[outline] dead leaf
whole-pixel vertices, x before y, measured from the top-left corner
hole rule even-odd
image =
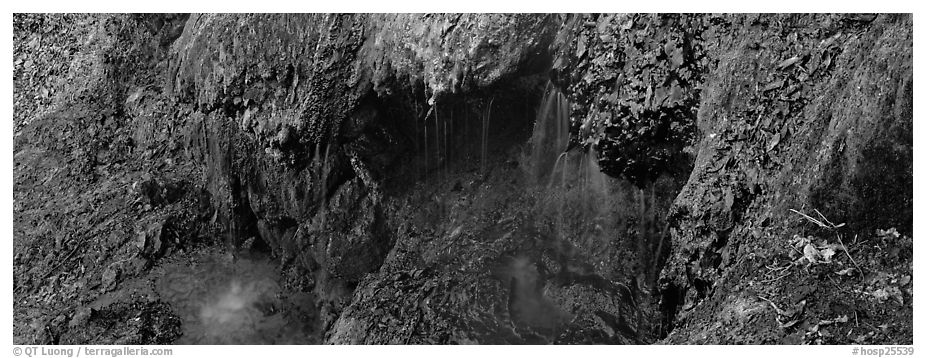
[[[733,192],[730,188],[726,187],[728,188],[724,188],[724,199],[725,211],[728,212],[732,211],[732,207],[734,203],[735,198]]]
[[[627,16],[625,21],[621,24],[621,29],[624,30],[628,30],[632,28],[634,24],[633,17],[631,16]]]
[[[784,311],[779,312],[780,315],[790,318],[796,318],[800,316],[804,311],[806,304],[806,300],[802,300],[791,309]]]
[[[836,272],[837,275],[844,276],[849,276],[853,275],[856,270],[856,269],[851,267]]]
[[[823,248],[825,249],[819,251],[822,261],[827,262],[827,263],[831,262],[831,258],[835,255],[835,251],[833,249],[829,248]]]
[[[781,62],[777,67],[779,69],[785,69],[793,65],[799,61],[801,57],[797,56],[795,56]]]
[[[811,244],[806,244],[803,249],[803,257],[810,263],[817,263],[820,256],[820,252]]]
[[[880,229],[876,230],[877,237],[878,236],[883,238],[887,238],[889,237],[895,239],[900,237],[900,235],[897,231],[896,228],[891,228],[887,230],[882,230]]]
[[[671,55],[670,58],[674,67],[677,68],[681,67],[684,63],[684,53],[682,48],[676,48]]]
[[[903,300],[901,291],[897,287],[889,286],[891,287],[881,288],[871,293],[871,295],[880,301],[884,302],[885,301],[892,298],[898,302],[898,303],[903,304]]]
[[[671,56],[674,51],[675,51],[676,47],[675,43],[674,41],[670,39],[664,45],[664,46],[663,50],[666,56]]]
[[[586,50],[586,40],[585,36],[580,35],[578,39],[576,55],[577,58],[580,58],[585,54]]]
[[[778,80],[769,84],[766,85],[762,90],[763,92],[767,92],[776,89],[780,88],[784,85],[785,81],[782,79],[783,80]]]
[[[115,288],[119,274],[120,269],[118,264],[114,263],[107,267],[103,274],[101,283],[105,291],[109,291],[114,288]]]
[[[772,151],[779,143],[781,138],[780,133],[775,133],[777,134],[773,135],[767,147],[767,151]]]
[[[456,227],[451,233],[449,237],[452,239],[457,237],[462,231],[462,230],[463,225]]]
[[[789,242],[792,246],[797,247],[802,247],[807,244],[811,242],[811,240],[807,237],[803,237],[799,235],[795,234]]]

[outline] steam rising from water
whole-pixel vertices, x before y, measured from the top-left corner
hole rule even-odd
[[[543,329],[552,330],[572,317],[542,295],[543,283],[535,265],[527,257],[519,256],[511,259],[509,263],[498,272],[502,280],[509,282],[509,297],[508,308],[512,321],[518,324],[525,324],[536,329]]]
[[[202,305],[199,315],[200,321],[208,338],[219,341],[226,337],[240,337],[246,339],[251,330],[257,331],[257,324],[265,317],[264,313],[273,313],[275,301],[268,294],[276,291],[273,283],[269,281],[251,281],[243,284],[236,279],[232,279],[226,290]],[[261,312],[262,307],[271,312]]]
[[[298,301],[282,295],[275,268],[268,260],[232,259],[228,256],[215,253],[208,253],[202,256],[185,258],[167,264],[162,267],[164,274],[156,285],[159,295],[170,304],[183,321],[183,335],[177,343],[182,344],[300,344],[315,343],[312,314],[299,314],[298,310],[312,309],[311,300]]]

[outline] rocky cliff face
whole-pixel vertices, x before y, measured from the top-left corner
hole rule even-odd
[[[155,321],[156,333],[117,332],[114,341],[173,341],[190,304],[158,288],[173,260],[185,260],[224,242],[231,254],[270,257],[280,274],[277,299],[247,298],[269,317],[279,310],[311,326],[286,330],[286,339],[244,337],[261,342],[394,343],[560,343],[907,342],[913,338],[910,298],[912,213],[912,20],[906,15],[400,15],[215,15],[97,16],[84,44],[68,36],[50,37],[58,47],[80,49],[71,59],[71,76],[54,91],[63,93],[35,118],[23,119],[14,154],[16,338],[20,342],[80,342],[93,338],[84,331],[138,310]],[[44,41],[35,19],[17,16],[16,42]],[[15,55],[33,62],[48,61],[27,44]],[[72,301],[40,310],[41,304],[63,294]],[[45,20],[73,29],[76,19],[49,17]],[[17,94],[26,93],[23,75],[15,77]],[[865,328],[851,328],[844,316],[862,322]],[[72,191],[54,192],[77,181]],[[65,228],[50,235],[51,224]]]
[[[201,125],[193,124],[191,138],[203,156],[211,193],[218,197],[219,211],[230,225],[229,234],[234,240],[258,235],[278,251],[296,238],[300,246],[289,250],[299,254],[314,254],[308,260],[323,261],[338,274],[353,279],[376,268],[391,243],[381,232],[381,191],[378,181],[407,148],[410,126],[426,114],[418,112],[446,93],[486,87],[506,76],[511,77],[549,41],[551,30],[543,16],[504,16],[488,20],[477,16],[337,15],[287,16],[264,15],[254,16],[210,15],[193,17],[172,50],[171,88],[181,101],[191,103],[201,115]],[[390,100],[411,107],[413,99],[423,102],[408,113],[387,113]],[[352,231],[361,234],[336,240],[321,236]],[[340,269],[334,260],[358,267]],[[330,209],[325,207],[328,200],[336,200]]]
[[[831,326],[827,332],[810,330],[828,318],[866,316],[884,326],[872,334],[878,339],[901,340],[908,328],[904,322],[912,313],[904,303],[909,299],[895,280],[910,276],[912,213],[912,77],[909,17],[840,15],[735,17],[726,19],[708,35],[715,63],[705,85],[698,114],[699,142],[695,170],[673,206],[672,230],[673,252],[662,278],[671,302],[677,304],[676,328],[668,340],[672,342],[828,342],[839,336],[865,341],[867,333],[849,333],[850,327]],[[776,298],[780,308],[794,312],[775,316],[782,326],[750,324],[774,318],[759,309],[768,304],[758,297]],[[726,329],[712,330],[702,322],[715,322],[717,316],[725,317]],[[882,260],[875,241],[892,247],[890,260]],[[832,247],[832,259],[817,257],[814,249]],[[876,231],[896,227],[904,236],[883,236]],[[881,290],[895,292],[889,301],[870,295]],[[803,267],[783,268],[800,258]],[[822,223],[815,223],[803,215],[809,215]],[[780,36],[767,38],[769,31]]]

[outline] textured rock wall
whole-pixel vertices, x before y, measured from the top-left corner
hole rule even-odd
[[[557,41],[558,55],[552,74],[566,89],[572,101],[573,132],[579,145],[594,146],[601,154],[602,170],[612,176],[628,178],[641,187],[665,174],[685,176],[690,169],[691,151],[684,148],[694,143],[696,134],[695,119],[698,108],[706,61],[701,34],[708,24],[704,16],[684,14],[598,14],[572,16]]]
[[[566,88],[573,102],[573,128],[578,144],[595,146],[602,151],[602,170],[627,177],[641,187],[662,173],[691,174],[670,211],[662,259],[668,259],[661,278],[665,333],[680,324],[670,337],[671,342],[795,342],[800,328],[753,324],[764,318],[751,309],[763,306],[758,297],[783,295],[797,302],[804,299],[818,305],[790,322],[812,322],[833,313],[825,295],[838,295],[823,284],[817,294],[791,294],[792,289],[815,279],[791,277],[778,281],[768,267],[783,269],[793,259],[792,235],[816,237],[816,245],[837,241],[837,232],[858,257],[875,248],[863,246],[878,230],[893,227],[908,235],[912,227],[912,82],[910,17],[903,15],[635,15],[587,15],[570,18],[556,42],[558,56],[551,75]],[[904,244],[894,243],[892,263],[871,262],[873,272],[859,282],[840,283],[860,292],[874,290],[880,276],[900,277],[907,271]],[[790,209],[817,216],[815,209],[835,224],[846,223],[836,231],[821,229]],[[854,296],[860,311],[883,312],[883,308]],[[853,264],[842,250],[837,265]],[[815,272],[822,279],[829,268],[824,266]],[[881,332],[884,339],[903,330]],[[726,317],[732,310],[743,316]],[[725,317],[721,326],[715,316]]]
[[[703,89],[697,123],[700,135],[696,164],[688,182],[676,200],[671,217],[672,256],[662,274],[669,314],[679,313],[670,342],[797,342],[792,330],[771,324],[754,324],[760,317],[750,308],[763,306],[756,296],[784,295],[795,304],[802,299],[817,306],[807,309],[804,319],[835,314],[827,302],[838,294],[828,281],[808,293],[799,288],[815,279],[795,275],[776,280],[768,268],[789,261],[789,241],[794,234],[813,235],[835,243],[837,233],[817,227],[789,209],[815,215],[815,209],[835,224],[844,223],[841,236],[858,257],[866,251],[861,239],[873,236],[876,229],[895,227],[908,235],[912,226],[912,50],[910,17],[905,15],[765,15],[710,18],[717,25],[703,33],[711,68]],[[821,280],[830,268],[813,271]],[[714,326],[720,315],[727,324]],[[855,280],[840,285],[855,285]],[[732,317],[724,316],[739,309]]]
[[[196,106],[189,129],[191,147],[206,169],[207,182],[230,236],[237,244],[258,235],[287,260],[295,259],[306,268],[319,264],[337,278],[353,280],[377,267],[390,245],[382,217],[379,177],[408,146],[394,126],[409,126],[425,113],[407,113],[398,118],[386,117],[378,104],[393,98],[409,107],[414,100],[431,103],[442,94],[488,87],[507,77],[527,72],[552,38],[551,21],[555,16],[517,15],[193,15],[172,49],[169,83],[178,100]]]
[[[318,284],[330,343],[466,343],[584,342],[641,343],[670,332],[667,342],[799,342],[806,337],[823,338],[809,323],[859,312],[902,323],[879,334],[885,341],[902,332],[910,297],[892,285],[901,306],[875,305],[867,297],[888,297],[872,288],[898,280],[910,267],[912,216],[912,23],[909,15],[533,15],[463,14],[369,15],[211,14],[207,15],[101,16],[93,19],[91,35],[75,54],[54,55],[70,61],[60,96],[56,86],[16,94],[40,99],[36,108],[19,107],[17,122],[27,124],[16,142],[18,167],[40,162],[45,149],[72,171],[70,178],[91,183],[123,163],[133,171],[170,168],[180,161],[196,163],[217,213],[212,219],[233,245],[274,251],[302,291]],[[529,129],[531,100],[511,100],[522,94],[536,95],[534,74],[552,79],[571,100],[573,144],[601,152],[601,169],[644,190],[663,180],[666,198],[680,190],[662,230],[648,231],[642,252],[653,253],[640,282],[591,264],[570,266],[579,256],[530,226],[532,197],[524,193],[516,156],[506,152]],[[424,128],[479,122],[504,143],[476,170],[458,169],[456,181],[432,181],[433,194],[385,186],[405,179],[387,175],[411,170]],[[803,271],[779,277],[768,268],[798,261],[790,237],[834,246],[837,231],[853,248],[836,252],[837,265],[807,265]],[[20,204],[27,193],[56,196],[39,184],[39,173],[57,173],[50,167],[20,172],[14,196]],[[816,228],[789,209],[810,213],[815,209],[842,226],[838,231]],[[802,310],[800,320],[769,310],[760,297],[773,297]],[[853,251],[869,275],[839,276],[840,286],[826,283],[849,266],[847,251]],[[35,63],[14,62],[18,89]],[[17,293],[46,276],[18,273]],[[642,297],[661,270],[657,301]],[[855,312],[840,307],[833,299],[861,301]],[[25,117],[44,109],[55,109],[32,122]],[[29,250],[53,263],[49,250]],[[882,246],[889,248],[886,261],[876,261]],[[23,238],[23,219],[17,216],[17,236]],[[15,51],[34,51],[33,39]],[[45,207],[26,201],[33,215]],[[536,312],[556,312],[547,319],[536,319]],[[841,285],[865,293],[851,297]],[[476,222],[464,231],[458,221]]]

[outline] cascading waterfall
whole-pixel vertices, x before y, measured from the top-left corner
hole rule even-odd
[[[607,179],[600,169],[595,148],[592,146],[585,148],[570,145],[569,120],[569,102],[565,95],[551,84],[548,84],[538,110],[530,143],[530,150],[526,163],[529,176],[537,188],[547,193],[538,200],[538,213],[553,213],[553,221],[556,233],[560,238],[574,237],[575,239],[590,240],[588,233],[596,228],[607,207],[609,198]]]
[[[548,172],[550,177],[561,167],[560,165],[566,158],[569,139],[568,127],[569,123],[567,97],[548,83],[538,110],[531,139],[531,150],[529,161],[531,168],[529,168],[531,177],[538,184],[548,177]],[[549,184],[553,182],[551,177]]]
[[[431,106],[434,112],[433,116],[434,134],[435,145],[434,152],[435,169],[437,170],[437,177],[441,182],[445,182],[445,174],[443,169],[446,163],[446,158],[443,157],[443,147],[446,143],[442,143],[444,133],[442,133],[442,129],[440,113],[438,105],[436,103]]]
[[[492,106],[494,102],[494,97],[488,102],[488,106],[483,110],[485,111],[482,117],[481,150],[481,172],[486,173],[486,165],[488,154],[488,143],[489,129],[491,116]]]
[[[319,183],[317,187],[311,194],[319,213],[321,223],[324,224],[326,217],[326,211],[322,209],[326,206],[329,178],[332,169],[330,159],[332,148],[332,143],[328,142],[325,146],[323,152],[320,141],[315,145],[315,154],[311,162],[312,170],[309,174],[313,180]]]
[[[453,107],[451,106],[449,118],[445,118],[443,122],[444,142],[444,156],[445,163],[449,163],[451,154],[450,149],[451,145],[450,142],[452,138],[452,133],[448,130],[452,130],[453,118]],[[448,121],[450,125],[448,129]]]
[[[428,140],[428,135],[427,116],[431,114],[429,111],[424,120],[424,126],[423,124],[424,132],[424,170],[424,174],[426,177],[429,170],[429,164],[428,155],[429,151]]]

